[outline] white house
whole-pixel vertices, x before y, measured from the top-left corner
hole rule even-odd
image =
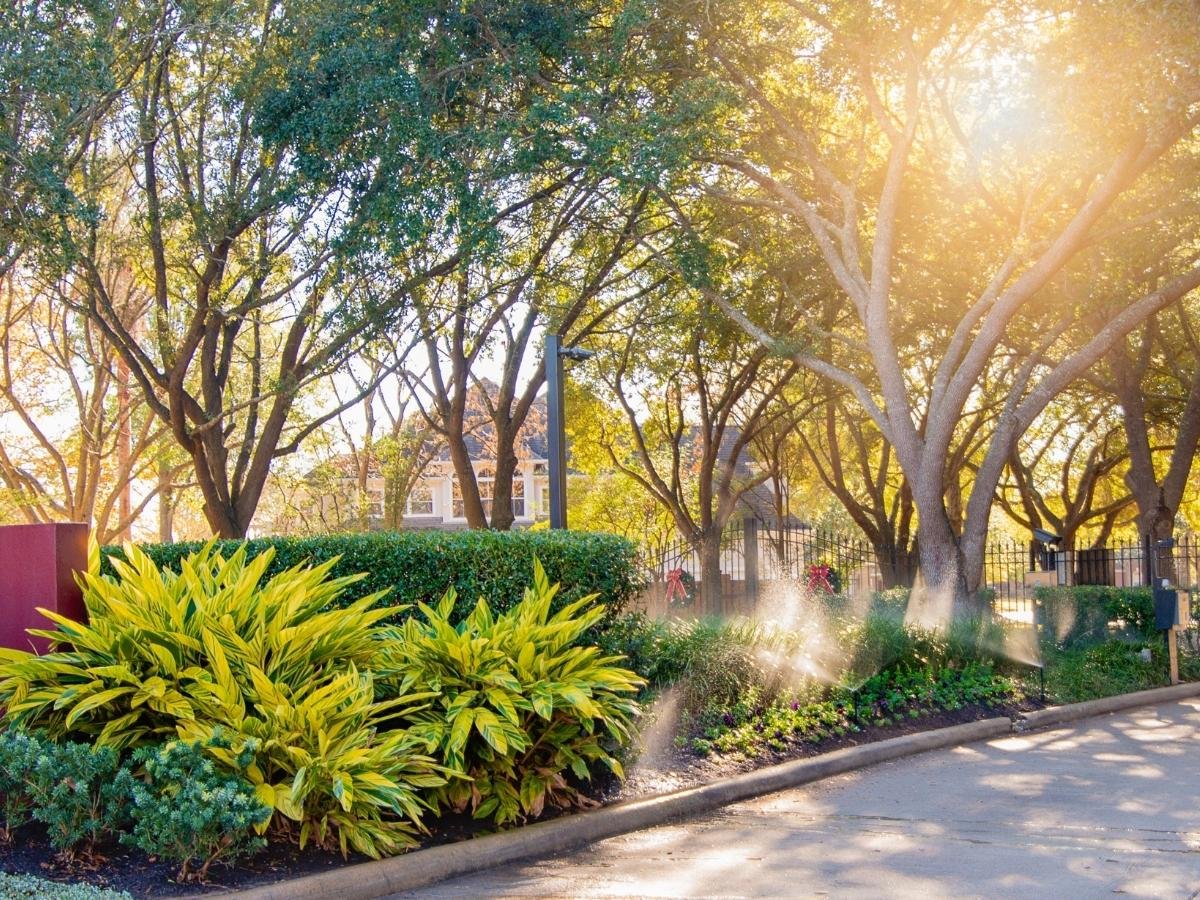
[[[466,526],[461,487],[449,460],[438,459],[431,462],[414,485],[406,501],[402,522],[404,527],[418,528],[429,527],[447,528]],[[513,484],[512,501],[515,524],[527,526],[549,515],[547,463],[543,457],[519,460]],[[491,517],[494,477],[492,462],[476,459],[473,464],[485,514]],[[378,498],[383,501],[383,480],[378,478]],[[379,512],[382,517],[382,501]]]
[[[309,476],[321,522],[329,529],[362,528],[364,511],[367,528],[378,529],[397,522],[392,510],[384,509],[389,497],[386,480],[376,461],[371,459],[365,481],[359,482],[358,460],[346,453],[324,469],[334,476]],[[425,462],[404,503],[399,525],[404,528],[467,528],[461,488],[446,447],[433,438],[421,448]],[[514,525],[526,527],[549,516],[545,400],[540,398],[532,406],[515,448],[518,458],[512,493]],[[495,455],[492,426],[478,400],[468,407],[474,418],[473,429],[463,439],[472,462],[486,517],[491,518],[494,487]],[[490,382],[483,382],[483,389],[495,388]]]

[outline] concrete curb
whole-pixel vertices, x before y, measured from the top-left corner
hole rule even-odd
[[[784,763],[694,788],[616,804],[595,811],[562,817],[501,833],[254,888],[231,895],[248,900],[274,900],[336,897],[352,900],[380,897],[527,858],[566,852],[599,840],[704,813],[725,805],[894,759],[1012,733],[1012,720],[1003,716],[833,751],[816,757]]]
[[[1091,717],[1158,703],[1172,702],[1200,695],[1200,681],[1120,695],[1034,711],[1020,716],[1014,722],[1013,731],[1022,732],[1075,721]]]

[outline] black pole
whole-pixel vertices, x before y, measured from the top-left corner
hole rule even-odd
[[[744,518],[743,529],[744,580],[747,599],[750,604],[756,604],[758,597],[758,535],[757,520],[750,516]]]
[[[550,528],[567,529],[566,506],[566,446],[563,411],[564,405],[563,382],[563,369],[559,336],[547,333],[545,342],[544,357],[547,392],[548,468],[549,486]]]

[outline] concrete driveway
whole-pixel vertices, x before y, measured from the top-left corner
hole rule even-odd
[[[1077,898],[1125,895],[1160,898],[1200,898],[1200,699],[1124,712],[1055,730],[929,753],[729,807],[705,817],[610,839],[568,856],[508,866],[443,883],[403,897],[884,897],[964,897]]]

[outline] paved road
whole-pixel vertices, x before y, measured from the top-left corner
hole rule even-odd
[[[1200,701],[1184,701],[1091,720],[1072,727],[929,753],[725,808],[706,817],[610,839],[568,856],[509,866],[441,884],[404,897],[810,897],[954,897],[1087,898],[1120,896],[1200,899]]]

